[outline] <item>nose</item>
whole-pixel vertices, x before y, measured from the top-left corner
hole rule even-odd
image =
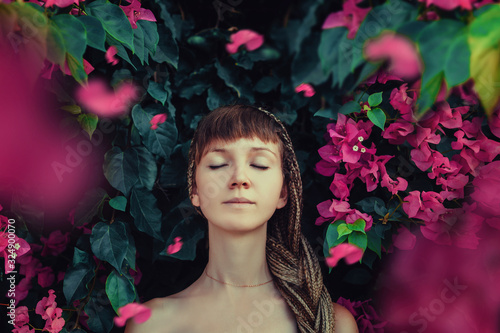
[[[250,186],[250,181],[247,176],[243,167],[236,167],[230,180],[230,187],[232,188],[236,188],[240,187],[247,188]]]

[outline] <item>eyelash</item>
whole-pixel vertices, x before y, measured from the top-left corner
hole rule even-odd
[[[261,166],[253,164],[250,165],[256,168],[262,170],[266,170],[270,168],[266,166]],[[222,164],[224,165],[209,166],[210,169],[215,170],[225,166],[227,166],[227,164]]]

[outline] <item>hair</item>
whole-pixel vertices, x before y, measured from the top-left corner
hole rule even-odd
[[[189,195],[192,196],[195,179],[196,167],[199,163],[210,143],[219,140],[229,142],[242,138],[258,138],[265,142],[279,143],[282,160],[282,168],[288,192],[288,199],[286,204],[283,208],[276,210],[268,222],[266,249],[267,262],[275,284],[281,294],[293,312],[297,321],[300,332],[316,333],[320,332],[329,333],[334,332],[334,316],[331,297],[324,283],[319,263],[308,241],[301,231],[302,199],[302,185],[299,168],[291,140],[282,122],[270,112],[253,106],[241,105],[221,106],[212,111],[201,120],[191,142],[187,176]]]

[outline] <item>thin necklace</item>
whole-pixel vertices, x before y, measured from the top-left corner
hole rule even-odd
[[[205,274],[210,278],[218,282],[223,284],[232,286],[237,287],[256,287],[264,285],[269,283],[273,281],[272,279],[269,281],[262,283],[254,285],[237,285],[221,281],[212,277],[208,274],[207,270],[205,268]]]

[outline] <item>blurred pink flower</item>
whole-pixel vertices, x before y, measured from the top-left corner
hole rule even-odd
[[[310,84],[306,83],[302,83],[296,87],[295,90],[296,93],[304,92],[304,96],[307,97],[311,97],[315,95],[315,91],[313,87]]]
[[[447,10],[452,10],[459,6],[463,9],[472,10],[472,3],[476,1],[477,0],[419,0],[419,2],[425,2],[427,7],[434,5],[442,9]]]
[[[55,276],[52,269],[48,266],[46,266],[41,269],[38,273],[38,283],[41,287],[46,288],[52,285],[55,279]]]
[[[136,271],[130,268],[129,270],[129,274],[131,275],[134,280],[134,285],[138,285],[139,284],[142,277],[142,273],[136,263]]]
[[[156,19],[152,11],[141,7],[141,2],[138,0],[125,0],[131,4],[127,6],[119,6],[124,12],[128,18],[130,22],[133,29],[137,29],[137,20],[144,20],[156,22]]]
[[[133,318],[134,322],[138,324],[146,322],[150,318],[151,314],[151,310],[145,306],[137,303],[130,303],[118,309],[119,316],[114,318],[114,321],[117,326],[121,327],[125,325],[128,319]]]
[[[500,161],[495,161],[485,165],[479,169],[479,172],[472,182],[475,191],[471,194],[471,198],[476,201],[482,215],[489,218],[492,217],[500,217]],[[492,225],[492,226],[499,227],[499,226]]]
[[[80,0],[50,0],[45,0],[45,6],[48,7],[56,6],[62,8],[67,7],[73,4],[79,5]],[[83,0],[81,0],[81,1],[85,1]]]
[[[44,256],[50,255],[57,256],[63,252],[66,248],[69,242],[69,231],[63,234],[60,229],[55,231],[51,232],[48,238],[42,237],[41,236],[41,240],[44,245],[41,255]]]
[[[12,333],[34,333],[36,332],[34,328],[32,329],[27,325],[20,327],[13,328]]]
[[[354,245],[346,243],[342,243],[329,249],[330,257],[326,257],[326,262],[329,267],[335,267],[340,259],[344,259],[347,264],[353,264],[357,262],[362,258],[363,254],[363,250],[360,248]]]
[[[21,280],[16,286],[16,291],[15,296],[16,304],[20,301],[26,298],[29,292],[29,291],[32,287],[31,278],[25,278],[21,279]]]
[[[384,326],[388,323],[382,320],[376,312],[374,308],[370,305],[371,299],[363,301],[351,301],[340,296],[336,303],[343,306],[351,312],[357,323],[358,328],[360,333],[384,333]]]
[[[343,3],[343,9],[342,11],[329,14],[322,26],[322,29],[329,29],[343,26],[348,28],[349,32],[347,37],[353,40],[362,22],[368,13],[372,8],[361,8],[356,5],[363,1],[361,0],[348,0]]]
[[[183,243],[181,240],[183,238],[179,237],[175,237],[174,239],[174,243],[168,245],[166,252],[170,255],[176,253],[181,250]]]
[[[167,114],[165,113],[161,113],[163,114],[158,114],[154,116],[153,117],[150,121],[152,131],[157,129],[159,124],[164,123],[167,119]]]
[[[116,46],[110,46],[107,50],[105,54],[106,61],[112,65],[114,65],[118,64],[119,60],[119,59],[114,56],[117,54],[117,50]]]
[[[257,49],[263,44],[264,40],[263,36],[256,32],[252,30],[247,29],[243,29],[238,31],[239,32],[233,33],[230,37],[230,43],[226,44],[226,49],[228,53],[233,54],[237,52],[240,46],[244,45],[248,51],[252,51]]]
[[[19,328],[29,323],[29,317],[28,308],[25,306],[19,306],[21,307],[16,307],[15,318],[15,324],[14,322],[15,327]]]
[[[108,117],[121,116],[128,112],[132,103],[137,99],[139,94],[137,88],[132,83],[124,82],[115,89],[115,91],[110,91],[106,84],[100,80],[94,80],[89,82],[87,86],[80,86],[77,91],[76,96],[77,99],[80,104],[91,112],[99,116]]]
[[[393,238],[393,245],[397,248],[401,250],[409,250],[413,249],[416,243],[416,236],[408,230],[408,228],[402,226],[398,228],[397,233],[393,235],[392,240]]]
[[[416,48],[412,41],[402,36],[391,33],[385,33],[380,37],[367,41],[364,49],[365,57],[370,61],[377,61],[389,59],[389,66],[387,70],[388,72],[404,79],[411,79],[416,77],[421,73],[422,67],[422,63]]]

